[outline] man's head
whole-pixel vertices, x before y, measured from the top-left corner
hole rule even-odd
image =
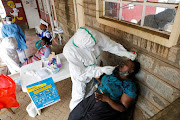
[[[119,75],[122,76],[129,78],[133,78],[135,75],[135,74],[139,72],[140,68],[140,63],[136,61],[133,61],[129,60],[125,62],[120,65],[119,66]]]
[[[42,30],[44,30],[48,27],[46,25],[42,24],[40,24],[40,29]]]
[[[49,41],[49,39],[47,37],[43,37],[41,40],[41,46],[47,45]]]
[[[94,46],[95,46],[97,41],[96,42],[95,35],[95,31],[94,31],[91,29],[83,27],[81,27],[81,28],[77,30],[76,34],[74,35],[73,44],[77,47],[81,48],[82,49],[93,50]]]

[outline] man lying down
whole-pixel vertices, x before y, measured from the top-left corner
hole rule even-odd
[[[100,77],[101,79],[98,78],[99,83],[98,90],[92,95],[80,102],[71,112],[69,116],[68,120],[117,120],[115,119],[121,120],[120,113],[120,112],[124,112],[127,109],[134,103],[137,96],[135,83],[134,82],[134,77],[136,73],[138,73],[140,66],[139,62],[135,61],[128,60],[122,64],[115,68],[115,69],[111,75],[105,75]]]

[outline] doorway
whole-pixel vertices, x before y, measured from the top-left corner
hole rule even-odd
[[[36,28],[34,27],[40,24],[40,19],[38,9],[36,2],[36,0],[22,0],[23,5],[27,20],[29,28]]]

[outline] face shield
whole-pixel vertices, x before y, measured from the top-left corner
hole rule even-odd
[[[12,22],[12,18],[10,17],[5,17],[6,22],[7,24],[11,24]]]

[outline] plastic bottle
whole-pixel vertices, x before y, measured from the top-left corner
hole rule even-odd
[[[61,66],[61,62],[58,56],[56,56],[56,58],[57,64],[60,69]]]
[[[19,48],[17,48],[16,51],[17,51],[20,62],[23,63],[26,61],[26,56],[24,50],[23,50]]]

